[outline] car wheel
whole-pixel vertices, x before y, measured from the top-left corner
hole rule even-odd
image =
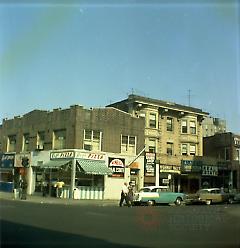
[[[211,205],[212,201],[210,200],[206,200],[206,205]]]
[[[182,203],[182,199],[179,197],[178,197],[175,202],[176,207],[177,206],[180,206]]]
[[[150,206],[154,206],[155,205],[155,201],[151,200],[149,200],[148,202],[147,200],[147,205]]]

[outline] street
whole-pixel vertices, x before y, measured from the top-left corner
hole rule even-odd
[[[60,204],[33,203],[25,201],[1,200],[1,247],[78,247],[175,247],[201,247],[240,248],[240,204],[226,205],[228,204],[205,206],[183,206],[179,207],[173,206],[137,207],[129,208],[127,207],[109,206],[68,205]]]

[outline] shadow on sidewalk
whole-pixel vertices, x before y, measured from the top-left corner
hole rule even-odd
[[[93,238],[88,237],[80,235],[67,233],[56,231],[44,229],[26,225],[11,222],[3,220],[1,220],[1,248],[12,247],[24,248],[33,247],[39,248],[46,247],[67,247],[65,248],[74,247],[99,247],[114,248],[112,247],[121,248],[137,248],[137,246],[125,245],[118,244],[109,242],[109,241]]]

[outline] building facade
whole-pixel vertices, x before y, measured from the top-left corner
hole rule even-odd
[[[235,189],[240,189],[240,135],[237,135],[230,132],[225,133],[220,133],[213,136],[207,137],[204,138],[204,155],[210,157],[215,158],[222,161],[222,165],[224,163],[226,180],[223,182],[225,187]]]
[[[209,114],[199,109],[185,106],[173,103],[144,97],[135,95],[130,95],[127,99],[109,105],[109,107],[114,107],[130,114],[135,117],[145,117],[145,141],[146,151],[152,153],[156,154],[155,173],[150,175],[145,173],[144,185],[155,184],[169,184],[173,191],[178,191],[191,192],[201,187],[201,176],[199,172],[192,171],[188,174],[184,169],[184,165],[191,164],[195,157],[196,156],[203,156],[203,144],[202,121]]]
[[[203,135],[203,137],[207,137],[215,135],[217,133],[225,133],[227,129],[226,120],[225,120],[218,118],[209,117],[205,117],[202,123]]]
[[[84,186],[81,182],[89,183],[90,181],[97,184],[97,180],[101,181],[103,186],[108,177],[112,177],[107,170],[101,173],[100,166],[104,165],[108,168],[108,158],[119,159],[118,163],[123,162],[117,166],[117,159],[111,163],[111,171],[125,169],[133,158],[144,148],[144,129],[145,123],[144,118],[136,118],[125,112],[112,108],[85,109],[81,106],[75,105],[67,109],[55,109],[52,111],[45,111],[35,110],[20,117],[16,117],[10,120],[4,119],[0,129],[0,138],[2,161],[5,161],[8,154],[14,155],[14,163],[7,169],[2,167],[6,166],[6,162],[2,163],[1,170],[1,183],[5,183],[13,178],[15,186],[21,177],[27,177],[29,184],[28,193],[33,193],[38,187],[41,180],[45,177],[51,181],[49,168],[56,172],[55,180],[60,169],[68,171],[68,184],[70,188],[70,197],[72,197],[74,189],[76,185],[76,178],[72,173],[69,178],[69,162],[71,171],[82,166],[76,163],[81,158],[72,156],[68,163],[64,163],[66,158],[67,154],[93,154],[89,157],[84,157],[82,164],[91,164],[99,169],[101,179],[97,176],[96,171],[89,174],[82,171],[81,178],[79,185]],[[135,163],[135,167],[136,178],[132,175],[134,168],[128,168],[129,172],[118,178],[118,185],[115,191],[119,191],[123,180],[134,180],[137,188],[141,186],[140,165]],[[51,155],[61,150],[62,157],[59,160]],[[107,197],[117,197],[112,195],[107,193]],[[115,179],[117,180],[116,173],[112,173]],[[5,175],[8,169],[8,177]],[[41,159],[42,156],[46,158]]]

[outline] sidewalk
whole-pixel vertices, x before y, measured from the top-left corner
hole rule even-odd
[[[25,200],[18,199],[14,199],[14,195],[13,193],[5,192],[0,192],[0,200],[3,199],[7,200],[20,201],[36,203],[41,204],[57,204],[68,205],[93,206],[118,206],[119,202],[119,200],[90,200],[82,199],[78,200],[72,199],[66,199],[51,197],[42,197],[44,196],[33,194],[35,195],[27,195],[27,199]]]

